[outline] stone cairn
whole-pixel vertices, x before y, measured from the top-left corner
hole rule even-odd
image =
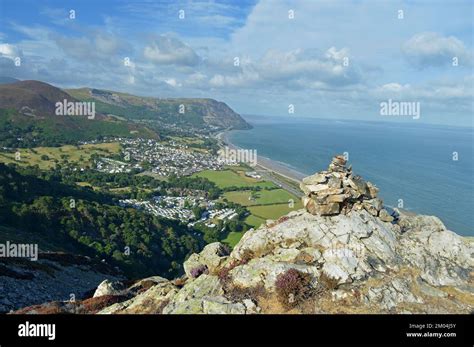
[[[342,156],[337,154],[332,160],[327,171],[322,171],[313,175],[304,178],[300,184],[300,188],[304,193],[302,200],[304,206],[308,212],[314,215],[329,215],[346,214],[353,210],[360,210],[365,209],[371,214],[378,217],[382,220],[388,222],[392,222],[394,218],[383,207],[383,202],[377,196],[379,190],[376,186],[369,182],[364,181],[360,176],[353,175],[351,165],[346,169],[346,159]]]

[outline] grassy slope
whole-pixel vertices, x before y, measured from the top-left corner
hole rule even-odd
[[[77,150],[76,146],[67,145],[59,147],[38,147],[31,149],[19,149],[21,161],[15,161],[15,153],[0,152],[0,162],[5,163],[9,163],[14,162],[20,165],[32,165],[30,166],[38,165],[42,169],[49,169],[55,166],[54,159],[58,160],[60,164],[65,161],[61,159],[61,155],[69,156],[66,158],[69,163],[77,162],[85,165],[90,164],[90,158],[92,154],[96,153],[103,156],[119,153],[120,149],[120,144],[115,142],[113,143],[106,143],[82,145]],[[42,160],[41,155],[47,155],[50,160]]]
[[[257,192],[252,192],[256,199],[252,200],[248,200],[252,193],[251,191],[238,191],[228,192],[224,193],[224,197],[228,200],[239,204],[245,206],[263,205],[280,204],[288,204],[290,200],[297,201],[298,199],[292,194],[283,189],[276,189],[272,190],[264,190]]]
[[[206,170],[195,174],[193,176],[206,178],[216,183],[217,186],[221,188],[226,188],[234,186],[239,187],[254,187],[259,186],[262,188],[269,188],[276,187],[272,182],[264,181],[260,181],[252,178],[246,177],[242,171],[227,170],[219,171]]]
[[[105,120],[95,119],[89,119],[79,116],[56,116],[45,118],[34,118],[22,115],[13,110],[8,110],[0,109],[0,131],[8,124],[13,125],[17,130],[18,134],[14,136],[33,137],[42,140],[53,140],[59,143],[74,143],[78,141],[91,140],[103,136],[140,137],[158,139],[159,135],[153,131],[140,125],[111,118]],[[2,134],[5,138],[12,137],[10,133],[6,132]]]

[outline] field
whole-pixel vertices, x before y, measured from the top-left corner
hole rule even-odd
[[[284,215],[294,210],[297,210],[303,208],[301,203],[299,200],[294,202],[294,207],[292,208],[287,204],[264,205],[258,206],[253,206],[248,208],[252,215],[264,219],[270,219],[275,220]]]
[[[257,228],[264,223],[265,223],[265,219],[260,218],[255,216],[251,214],[245,219],[245,223],[253,227],[253,228]]]
[[[245,232],[230,232],[227,237],[227,238],[223,240],[221,241],[233,247],[239,242],[242,237],[244,233]]]
[[[223,197],[229,201],[237,203],[244,206],[266,205],[277,204],[288,204],[292,199],[295,203],[298,200],[295,196],[283,189],[276,189],[272,190],[262,190],[257,192],[247,191],[240,191],[226,192]],[[254,198],[249,200],[252,194]]]
[[[120,144],[115,142],[111,143],[91,144],[77,146],[67,145],[59,147],[42,147],[19,149],[20,155],[20,160],[15,160],[15,153],[0,152],[0,162],[7,163],[15,162],[20,165],[38,165],[42,169],[48,169],[53,168],[56,164],[55,160],[60,164],[67,162],[72,163],[83,163],[84,166],[90,164],[90,158],[95,153],[102,156],[106,156],[120,152]],[[49,159],[41,159],[45,154]]]
[[[237,187],[251,187],[272,188],[277,186],[271,182],[267,181],[262,181],[252,178],[245,176],[245,171],[236,169],[227,169],[220,171],[206,170],[192,175],[195,177],[203,177],[208,179],[216,184],[220,188],[226,188],[234,186]]]

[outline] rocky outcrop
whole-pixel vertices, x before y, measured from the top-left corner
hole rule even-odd
[[[207,245],[204,248],[199,254],[195,253],[190,256],[183,264],[184,270],[187,276],[191,278],[195,278],[199,277],[203,273],[215,272],[219,267],[227,258],[229,251],[227,247],[219,242],[215,242]]]
[[[208,314],[307,313],[471,313],[474,309],[474,242],[449,231],[437,217],[408,214],[404,211],[395,209],[392,213],[385,211],[377,197],[377,187],[352,174],[341,157],[335,157],[327,172],[315,174],[304,180],[302,186],[306,198],[311,200],[304,209],[292,212],[275,222],[247,232],[229,255],[225,246],[219,243],[209,244],[201,253],[192,255],[185,263],[186,275],[173,281],[160,278],[148,279],[125,287],[109,282],[101,284],[96,292],[105,294],[92,299],[110,300],[111,304],[98,310],[104,302],[89,304],[99,313],[152,313],[175,314],[191,313]],[[326,207],[335,203],[338,207]],[[110,297],[120,298],[113,302]]]

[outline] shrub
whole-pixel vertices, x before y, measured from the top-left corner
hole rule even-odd
[[[266,296],[266,292],[263,285],[258,285],[254,287],[244,288],[237,286],[232,286],[228,285],[224,287],[224,296],[228,299],[233,302],[240,302],[246,299],[250,299],[255,303],[259,303],[259,298]]]
[[[312,292],[311,275],[302,272],[295,269],[290,269],[285,272],[278,275],[275,284],[278,300],[287,310],[295,307],[311,296]]]
[[[339,279],[328,276],[326,273],[322,272],[320,276],[319,281],[325,289],[332,290],[336,289],[338,287]]]
[[[206,265],[200,265],[195,268],[191,269],[190,273],[193,278],[196,278],[203,274],[208,274],[208,269]]]

